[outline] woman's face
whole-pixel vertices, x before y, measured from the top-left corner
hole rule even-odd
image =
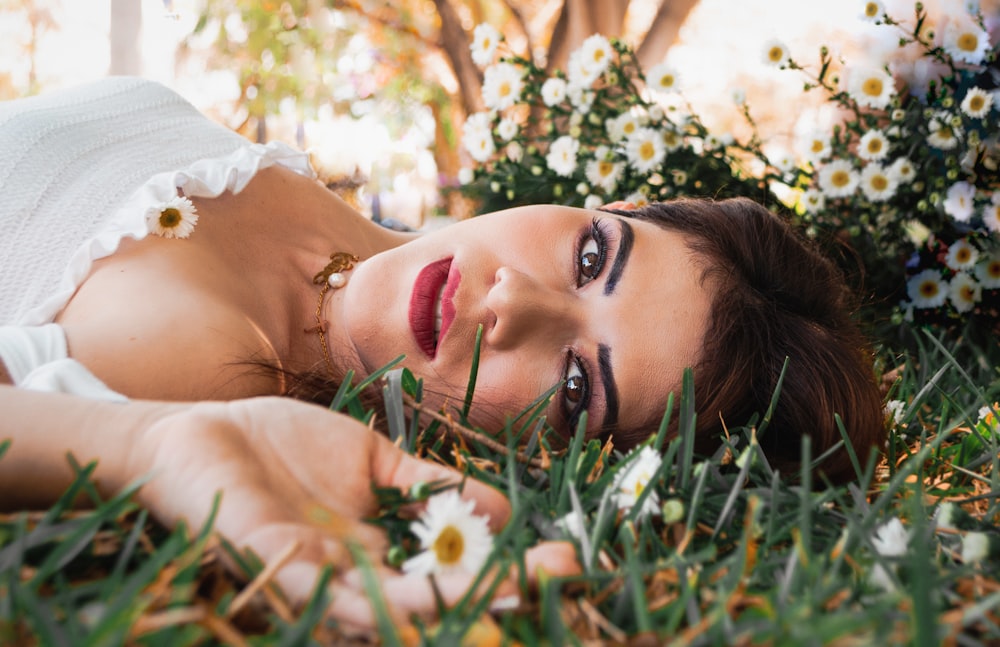
[[[545,412],[551,425],[569,434],[583,410],[588,411],[588,437],[606,428],[630,428],[662,415],[669,391],[678,391],[683,369],[697,363],[708,321],[711,293],[701,281],[701,268],[686,245],[684,236],[652,224],[598,211],[546,205],[516,208],[459,222],[363,261],[351,274],[346,287],[333,294],[330,317],[335,358],[366,375],[404,353],[406,366],[425,381],[425,391],[460,407],[467,385],[478,325],[483,331],[472,419],[486,428],[499,428],[507,416],[516,415],[554,385],[560,385]]]

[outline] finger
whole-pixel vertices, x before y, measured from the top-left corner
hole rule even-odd
[[[371,470],[375,484],[382,487],[396,487],[404,490],[419,482],[443,481],[449,483],[462,483],[462,499],[474,501],[476,505],[475,510],[478,515],[488,515],[490,528],[495,532],[502,528],[510,517],[511,511],[509,501],[501,492],[484,483],[471,478],[466,478],[463,484],[463,475],[457,470],[413,457],[392,444],[383,437],[377,437],[373,448]]]
[[[525,568],[529,584],[533,585],[537,584],[540,577],[572,577],[581,573],[582,569],[577,557],[575,546],[571,542],[563,541],[551,541],[541,543],[525,551]]]

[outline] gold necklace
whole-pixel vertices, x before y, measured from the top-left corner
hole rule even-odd
[[[312,282],[317,285],[321,285],[315,316],[316,323],[314,327],[306,329],[307,333],[316,332],[319,338],[324,360],[331,374],[336,374],[330,354],[326,336],[326,330],[329,322],[322,317],[322,313],[325,296],[330,289],[338,289],[344,286],[347,280],[343,273],[354,268],[354,263],[359,262],[359,258],[355,255],[344,252],[334,252],[330,257],[330,262],[314,276]]]

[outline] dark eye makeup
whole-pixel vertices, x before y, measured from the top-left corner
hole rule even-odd
[[[582,231],[577,241],[574,252],[574,262],[577,288],[581,288],[595,280],[601,275],[607,258],[609,236],[607,230],[608,225],[601,219],[595,218],[588,227]],[[570,349],[566,355],[561,402],[562,413],[571,434],[575,428],[581,413],[589,408],[592,392],[590,386],[589,372],[585,360]]]

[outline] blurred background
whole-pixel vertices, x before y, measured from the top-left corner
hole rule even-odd
[[[504,33],[509,49],[548,69],[564,68],[569,53],[593,32],[621,38],[635,47],[645,68],[667,59],[680,73],[682,94],[706,123],[719,132],[739,132],[745,125],[731,95],[744,93],[768,145],[794,149],[796,134],[832,119],[817,95],[813,104],[803,95],[801,77],[766,66],[762,52],[768,40],[779,39],[803,65],[816,64],[819,46],[826,43],[844,56],[861,56],[872,47],[874,27],[859,18],[864,3],[854,0],[559,0],[37,0],[0,0],[0,99],[16,98],[115,74],[142,75],[172,87],[213,118],[256,141],[283,140],[311,151],[320,174],[331,182],[359,183],[359,206],[419,227],[435,216],[466,217],[474,209],[454,192],[443,194],[441,188],[455,185],[460,170],[469,164],[458,142],[465,116],[481,109],[482,70],[473,63],[469,48],[475,26],[486,21]],[[883,4],[897,15],[912,16],[912,2],[888,0]],[[924,2],[942,12],[965,5],[959,0]]]

